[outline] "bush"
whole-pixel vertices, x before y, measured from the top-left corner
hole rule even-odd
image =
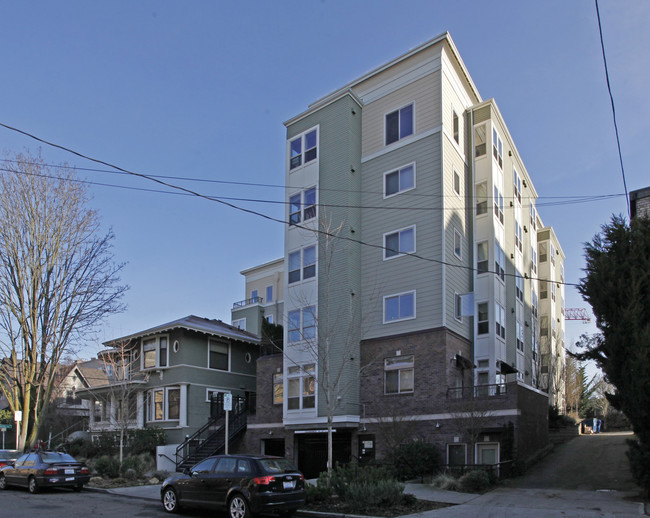
[[[392,479],[390,472],[386,467],[378,466],[368,466],[360,467],[354,464],[349,464],[345,465],[338,465],[332,470],[331,485],[332,489],[340,498],[345,499],[346,490],[348,486],[354,483],[358,484],[375,485],[387,479]],[[319,478],[319,484],[324,474],[324,483],[327,484],[327,473],[323,473]]]
[[[129,456],[123,458],[122,464],[120,468],[120,473],[126,478],[130,478],[125,474],[129,471],[132,471],[136,476],[132,478],[137,478],[143,473],[144,469],[143,464],[141,460],[138,456]]]
[[[64,443],[61,448],[72,456],[76,458],[92,458],[96,456],[96,448],[92,441],[88,440],[81,439],[77,439],[68,443]]]
[[[316,484],[305,484],[306,494],[306,503],[315,503],[327,501],[333,493],[331,489],[327,487],[327,483],[326,480],[321,483],[321,478],[320,476]]]
[[[399,446],[386,457],[391,467],[394,477],[400,480],[408,480],[429,475],[439,470],[441,463],[440,453],[435,445],[421,441],[413,441]]]
[[[459,487],[459,483],[458,479],[451,475],[447,474],[441,474],[433,478],[432,485],[440,489],[452,491],[458,491]]]
[[[380,506],[390,506],[400,504],[402,500],[404,485],[396,480],[388,479],[372,484],[355,482],[346,487],[345,492],[344,501],[349,505],[352,512],[356,512],[363,511],[370,508]]]
[[[482,491],[490,487],[490,479],[488,473],[482,470],[474,470],[467,473],[460,478],[459,481],[460,490],[466,492],[477,492]]]
[[[633,477],[639,486],[645,490],[646,496],[650,496],[650,447],[639,442],[633,439],[628,439],[627,442],[629,448],[626,453],[629,460]]]
[[[146,428],[133,431],[129,435],[128,441],[129,445],[128,450],[131,455],[137,455],[145,453],[151,455],[155,455],[157,446],[166,445],[166,438],[164,430],[157,428]]]
[[[115,458],[109,456],[105,455],[100,457],[95,461],[94,466],[95,470],[100,476],[110,478],[117,478],[120,473],[120,468],[119,461]]]

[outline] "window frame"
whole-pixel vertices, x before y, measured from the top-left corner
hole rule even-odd
[[[476,243],[476,261],[477,275],[489,273],[490,253],[489,247],[489,243],[487,240]],[[485,248],[485,258],[481,259],[480,256],[481,256],[480,252],[481,248]]]
[[[246,330],[246,317],[242,317],[244,318],[233,319],[231,324],[232,326],[242,330]]]
[[[414,354],[408,354],[406,355],[399,355],[384,358],[384,366],[383,370],[384,376],[384,395],[395,395],[413,393],[414,391],[414,369],[415,365]],[[391,391],[388,390],[389,385],[388,380],[389,373],[392,373],[397,371],[397,391]],[[402,390],[402,384],[409,381],[410,381],[410,387]],[[395,360],[394,364],[389,364],[390,360]],[[410,373],[410,380],[408,378],[408,373]]]
[[[452,106],[452,135],[453,139],[456,143],[456,144],[460,145],[460,119],[458,114]]]
[[[270,285],[265,287],[265,301],[266,303],[270,303],[274,301],[273,296],[273,285]]]
[[[282,372],[276,372],[272,374],[272,405],[282,405],[284,401],[284,376]]]
[[[486,300],[485,302],[478,302],[477,305],[476,321],[477,323],[477,335],[488,335],[490,332],[489,321],[490,323],[489,314],[489,304]]]
[[[383,198],[386,199],[393,197],[416,188],[416,162],[411,162],[400,167],[383,173]],[[387,184],[388,177],[394,174],[397,175],[398,181],[398,191],[388,194]],[[406,188],[402,188],[402,172],[406,177],[406,172],[408,169],[412,169],[412,186]]]
[[[289,166],[289,171],[292,172],[301,168],[311,163],[319,158],[319,129],[317,125],[288,140],[288,149],[287,147],[288,156],[287,162]],[[308,148],[308,137],[313,134],[315,135],[315,144]],[[300,144],[300,150],[297,154],[293,155],[293,145],[296,141]],[[298,163],[294,165],[295,158],[299,158]],[[308,159],[307,159],[308,154],[314,156]]]
[[[383,234],[383,260],[389,260],[415,253],[416,251],[416,225],[412,225],[410,226],[388,232]],[[412,241],[413,245],[412,250],[402,250],[402,234],[407,232],[412,230]],[[390,236],[394,236],[398,235],[398,245],[397,250],[388,246],[387,240]],[[394,255],[387,255],[390,251]]]
[[[462,260],[462,244],[463,236],[461,232],[456,228],[454,228],[454,254],[457,259]]]
[[[288,202],[289,214],[288,221],[290,227],[296,225],[309,221],[317,217],[318,197],[317,188],[313,186],[294,193],[289,196],[289,204]],[[313,195],[313,203],[311,199]]]
[[[462,314],[462,296],[458,292],[454,292],[454,317],[458,322],[462,322],[463,319]]]
[[[306,410],[312,410],[316,409],[316,378],[315,363],[308,363],[289,367],[287,374],[287,389],[285,399],[287,403],[287,413],[300,412]],[[292,396],[292,390],[297,380],[298,394]],[[291,408],[293,400],[298,402],[297,407]],[[305,405],[306,400],[308,404]]]
[[[315,340],[317,335],[317,326],[318,324],[315,305],[293,309],[287,313],[287,343],[298,343],[307,340]]]
[[[383,297],[383,324],[392,324],[392,323],[415,319],[416,317],[416,290],[412,290],[404,292],[388,295]],[[386,307],[387,301],[396,298],[398,299],[398,317],[393,319],[387,320],[387,314]],[[412,296],[412,305],[413,311],[412,315],[401,317],[401,299],[407,296]]]
[[[310,245],[291,252],[288,255],[287,268],[287,284],[295,284],[316,277],[317,258],[316,257],[316,245]],[[313,262],[307,263],[305,261],[306,253],[310,253],[313,249]],[[295,263],[297,257],[298,264]]]
[[[499,338],[506,340],[506,315],[504,306],[497,302],[495,304],[495,335]]]
[[[208,338],[207,343],[207,368],[213,370],[224,372],[231,372],[231,365],[232,367],[231,358],[232,350],[230,342],[226,342],[213,338]],[[225,346],[227,350],[226,355],[227,368],[223,369],[216,367],[211,367],[211,346],[214,345]]]
[[[503,145],[502,140],[495,126],[492,126],[492,137],[493,157],[496,161],[499,169],[503,170]]]
[[[156,387],[152,388],[146,392],[146,407],[145,418],[147,422],[180,421],[180,417],[184,409],[181,407],[180,386],[174,385],[166,387]],[[178,398],[177,402],[178,406],[178,417],[170,417],[170,400],[169,393],[173,391],[178,391]],[[162,393],[161,410],[162,412],[162,418],[156,418],[157,406],[155,395],[157,393]]]
[[[168,333],[145,338],[143,337],[140,342],[140,369],[143,371],[148,371],[167,368],[169,365],[169,337]],[[156,342],[151,350],[155,350],[155,364],[149,367],[145,367],[145,346],[145,342],[152,342]],[[165,350],[164,362],[161,362],[161,349]],[[161,339],[165,341],[166,343],[165,347],[161,347]]]
[[[384,114],[384,145],[388,146],[415,134],[416,121],[415,118],[415,100],[398,108]],[[410,122],[411,127],[409,133],[403,134],[402,127],[404,123],[402,120],[403,111],[410,108],[411,115]],[[389,140],[389,123],[388,118],[397,113],[397,136],[393,139],[392,131]]]

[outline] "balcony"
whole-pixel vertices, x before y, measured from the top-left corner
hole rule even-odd
[[[481,385],[470,387],[447,388],[447,399],[454,400],[465,400],[478,398],[504,396],[507,394],[507,386],[504,382],[499,384]]]
[[[263,302],[263,298],[258,296],[240,301],[233,304],[233,309],[236,309],[255,304],[262,304]]]

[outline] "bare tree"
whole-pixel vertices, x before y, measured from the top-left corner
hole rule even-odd
[[[118,275],[123,265],[114,263],[111,251],[113,235],[110,231],[101,236],[98,214],[86,207],[88,198],[85,186],[75,180],[74,171],[65,167],[53,173],[41,158],[25,154],[5,161],[5,171],[0,178],[0,351],[4,358],[0,370],[0,387],[7,398],[12,412],[21,411],[22,417],[18,449],[38,438],[41,415],[49,403],[57,365],[65,353],[85,339],[105,317],[122,309],[121,299],[127,287],[120,285]]]

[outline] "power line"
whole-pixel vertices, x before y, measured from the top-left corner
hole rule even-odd
[[[88,156],[61,145],[53,143],[22,130],[13,127],[0,122],[0,126],[19,133],[47,145],[67,152],[82,158],[111,168],[133,176],[149,180],[169,188],[210,201],[216,202],[242,212],[258,216],[264,219],[307,231],[330,238],[334,238],[377,249],[395,251],[384,246],[370,243],[357,239],[329,232],[315,227],[311,227],[293,223],[251,209],[247,209],[221,199],[203,194],[184,187],[175,185],[149,175],[132,171],[99,159]],[[474,272],[479,272],[478,268],[465,265],[452,263],[419,255],[415,253],[402,253],[402,255],[412,257],[443,266],[447,266]],[[549,282],[555,282],[563,285],[578,286],[578,283],[559,282],[545,279]],[[499,275],[500,271],[481,270],[481,272]],[[505,273],[501,276],[518,277],[518,273],[511,274]],[[545,280],[534,277],[528,277],[542,281]]]
[[[628,212],[629,217],[631,218],[631,211],[629,197],[627,187],[620,141],[615,108],[610,82],[604,44],[600,14],[599,9],[598,0],[595,0],[596,11],[597,15],[600,39],[607,85],[611,105],[616,138],[619,158],[620,165]]]

